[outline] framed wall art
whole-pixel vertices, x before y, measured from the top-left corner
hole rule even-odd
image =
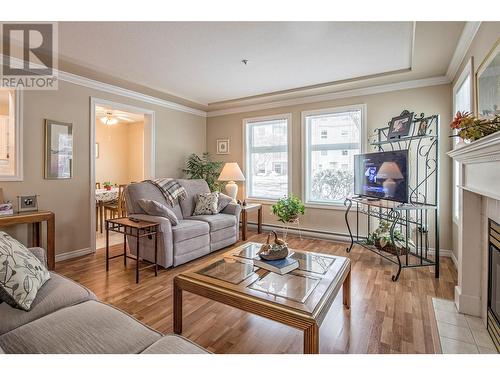
[[[217,154],[229,154],[229,139],[217,139]]]
[[[67,123],[45,119],[45,179],[69,179],[72,177],[73,161],[73,134],[72,130],[73,126],[71,123]]]
[[[476,102],[477,116],[481,118],[493,118],[496,116],[500,115],[500,39],[499,39],[479,67],[476,74],[476,83],[477,93]]]

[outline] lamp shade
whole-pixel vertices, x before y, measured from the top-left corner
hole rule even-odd
[[[231,162],[225,164],[220,174],[218,179],[221,181],[245,181],[245,178],[240,168],[236,162]]]
[[[402,174],[400,169],[396,162],[383,162],[377,174],[377,178],[380,179],[403,179],[404,177]]]

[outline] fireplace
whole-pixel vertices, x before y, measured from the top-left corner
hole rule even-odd
[[[488,248],[488,293],[487,316],[487,329],[493,340],[498,351],[500,351],[500,225],[489,218],[488,235],[489,239]]]

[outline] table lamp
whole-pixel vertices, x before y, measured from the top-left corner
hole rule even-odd
[[[404,178],[399,167],[396,162],[383,162],[377,174],[377,179],[385,180],[382,185],[385,193],[385,198],[393,198],[395,195],[397,184],[395,180]]]
[[[235,181],[245,181],[245,178],[240,168],[236,162],[231,162],[225,164],[219,176],[218,181],[229,181],[226,185],[226,191],[228,195],[233,199],[233,202],[236,202],[236,198],[238,190],[238,187]]]

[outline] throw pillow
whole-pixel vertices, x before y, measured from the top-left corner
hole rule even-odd
[[[232,198],[222,193],[219,194],[218,208],[218,212],[220,212],[226,208],[228,204],[232,202]]]
[[[4,232],[0,231],[0,299],[7,303],[13,307],[29,311],[32,303],[35,298],[38,291],[46,281],[50,279],[50,274],[44,265],[22,244]]]
[[[176,226],[179,222],[177,217],[172,209],[167,206],[163,204],[153,200],[142,199],[138,201],[139,206],[149,215],[166,217],[171,222],[172,226]]]
[[[218,213],[218,208],[219,192],[213,192],[211,193],[206,193],[198,194],[195,208],[193,216],[200,215],[213,215]]]

